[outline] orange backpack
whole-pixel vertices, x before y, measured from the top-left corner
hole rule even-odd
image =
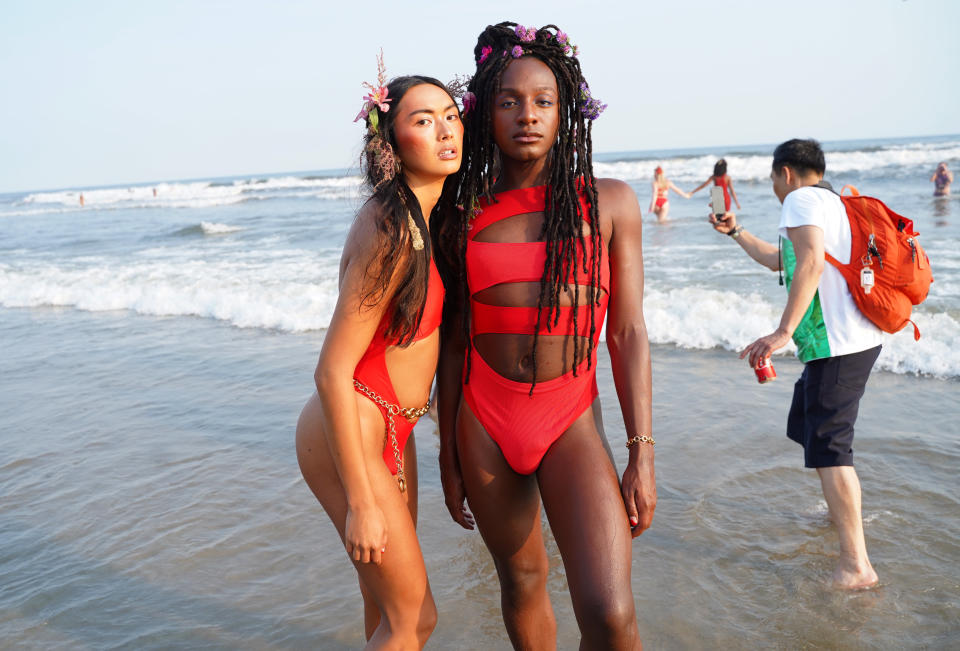
[[[926,298],[933,279],[929,259],[917,240],[919,234],[913,230],[913,221],[891,211],[881,200],[860,195],[855,186],[847,185],[841,189],[840,196],[846,210],[851,230],[851,249],[850,262],[844,265],[827,252],[826,259],[836,267],[845,278],[854,301],[861,312],[881,330],[891,333],[899,332],[908,322],[913,325],[915,341],[920,338],[920,331],[910,318],[912,306],[920,304]],[[871,289],[861,285],[861,275],[866,267],[873,271],[874,283]],[[848,188],[852,196],[842,196]],[[826,183],[819,186],[832,190]]]

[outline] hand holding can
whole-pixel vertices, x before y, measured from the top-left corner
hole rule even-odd
[[[761,358],[754,369],[759,383],[763,384],[775,380],[777,376],[769,357],[765,358]]]

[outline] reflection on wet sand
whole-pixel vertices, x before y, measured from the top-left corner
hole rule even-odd
[[[933,216],[936,218],[935,225],[939,227],[948,225],[948,220],[951,210],[951,196],[935,196],[933,199]]]

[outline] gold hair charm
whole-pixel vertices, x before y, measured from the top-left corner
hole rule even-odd
[[[413,219],[412,215],[408,210],[408,227],[410,231],[412,240],[412,245],[414,250],[419,251],[424,249],[424,242],[421,235],[420,230]]]

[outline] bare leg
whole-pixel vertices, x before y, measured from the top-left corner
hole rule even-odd
[[[595,426],[605,450],[616,473],[616,465],[611,447],[605,433],[602,418],[602,410],[599,395],[592,404],[592,408]]]
[[[367,398],[357,395],[363,445],[371,486],[387,521],[388,539],[386,551],[381,565],[354,562],[365,601],[365,611],[372,602],[378,612],[378,622],[368,640],[367,648],[422,648],[436,624],[436,607],[431,593],[408,499],[415,501],[415,494],[408,497],[400,493],[395,479],[382,460],[383,420],[378,409]],[[298,423],[296,444],[298,459],[305,480],[343,538],[347,510],[345,493],[330,455],[320,422],[320,403],[315,393],[305,407]],[[368,624],[372,619],[364,616]]]
[[[404,495],[415,528],[417,523],[418,495],[418,485],[417,462],[415,440],[415,434],[411,432],[403,452],[403,459],[407,489]],[[373,596],[360,579],[359,583],[364,605],[364,622],[366,639],[370,641],[381,621],[380,611],[375,602]]]
[[[617,475],[596,432],[592,415],[588,409],[551,447],[543,459],[537,474],[544,506],[563,559],[575,613],[582,634],[581,649],[641,649],[631,584],[632,539]]]
[[[481,534],[494,560],[501,588],[501,605],[504,624],[515,649],[556,649],[556,622],[546,587],[548,562],[542,534],[539,495],[535,476],[518,474],[509,467],[496,443],[490,438],[464,402],[459,413],[457,444],[468,501]]]
[[[833,574],[832,582],[834,587],[844,589],[861,589],[873,586],[877,583],[878,577],[868,558],[863,530],[861,507],[861,488],[854,466],[836,466],[817,468],[831,517],[838,530],[840,547],[840,558]]]
[[[669,217],[670,205],[670,201],[666,201],[662,206],[657,216],[659,222],[663,222],[668,221]]]

